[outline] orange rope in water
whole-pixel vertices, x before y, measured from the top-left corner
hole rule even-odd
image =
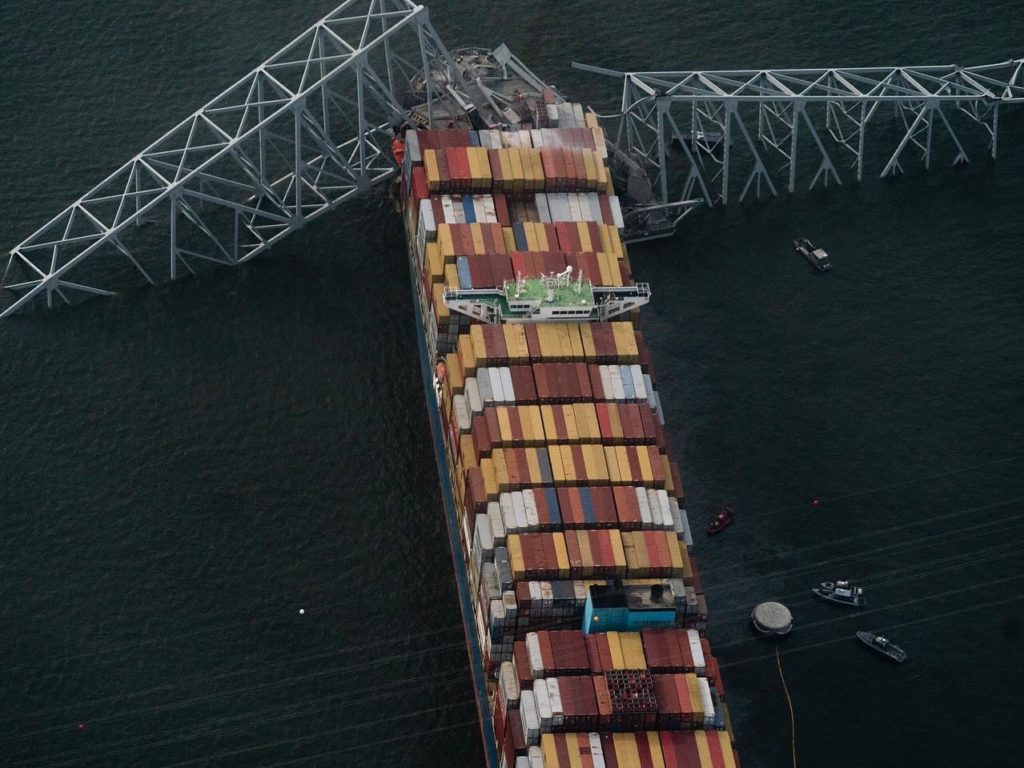
[[[789,710],[791,726],[791,736],[792,762],[793,768],[797,767],[795,732],[795,718],[793,706],[789,691],[782,671],[779,647],[776,643],[775,651],[777,666],[780,678],[787,701]]]

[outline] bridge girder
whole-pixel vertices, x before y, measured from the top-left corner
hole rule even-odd
[[[2,282],[16,297],[0,313],[4,318],[43,298],[50,307],[57,301],[70,302],[72,294],[112,295],[108,282],[134,270],[150,283],[188,271],[200,260],[232,265],[252,260],[293,231],[396,173],[387,128],[406,116],[403,93],[415,75],[437,71],[441,76],[421,78],[428,107],[438,89],[460,85],[458,71],[429,21],[427,9],[408,0],[347,0],[262,64],[143,150],[13,249]]]
[[[934,134],[941,132],[954,147],[954,164],[969,161],[966,144],[953,117],[983,128],[989,154],[996,158],[999,108],[1003,104],[1024,102],[1024,58],[995,64],[964,68],[954,65],[828,69],[620,72],[576,63],[574,68],[622,79],[622,99],[616,143],[648,172],[657,205],[682,205],[696,197],[711,205],[730,202],[734,174],[743,171],[740,201],[749,193],[778,195],[777,181],[785,183],[790,192],[796,191],[800,138],[812,145],[800,165],[811,163],[810,189],[817,184],[842,183],[839,170],[844,157],[860,182],[864,175],[867,125],[891,108],[897,129],[888,127],[876,132],[894,143],[888,148],[881,176],[901,174],[906,154],[917,149],[926,168],[932,163]]]

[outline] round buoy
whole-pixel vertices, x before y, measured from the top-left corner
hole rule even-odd
[[[815,497],[812,502],[813,507],[818,507],[820,504],[820,499],[817,497]]]
[[[301,608],[299,610],[299,614],[302,615],[306,614],[305,613],[305,610]]]
[[[758,604],[751,613],[751,620],[754,627],[759,633],[768,636],[782,636],[791,632],[793,619],[790,611],[784,604],[769,601]]]
[[[78,724],[78,731],[83,731],[86,729],[86,725],[83,721]]]

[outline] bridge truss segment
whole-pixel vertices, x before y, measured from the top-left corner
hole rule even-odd
[[[427,116],[437,96],[462,89],[461,78],[445,46],[429,22],[427,9],[407,0],[348,0],[262,64],[173,128],[11,250],[2,283],[15,297],[0,313],[4,318],[39,300],[70,303],[74,296],[113,294],[109,285],[137,272],[149,284],[193,270],[200,262],[238,265],[258,256],[294,230],[395,174],[388,128],[404,119],[408,107],[425,102]]]
[[[645,167],[658,205],[677,205],[696,197],[711,205],[729,202],[734,178],[741,174],[740,201],[750,192],[777,195],[780,175],[791,193],[796,190],[798,161],[813,171],[809,186],[841,184],[840,169],[845,162],[860,182],[864,174],[869,122],[877,144],[887,146],[881,176],[900,174],[907,157],[916,151],[929,168],[939,136],[953,148],[953,163],[969,161],[965,130],[980,126],[992,158],[996,156],[999,109],[1002,104],[1024,102],[1024,58],[996,64],[965,68],[950,66],[868,68],[651,72],[625,73],[574,63],[575,68],[620,79],[623,83],[621,113],[615,145]],[[894,118],[885,125],[882,116]]]

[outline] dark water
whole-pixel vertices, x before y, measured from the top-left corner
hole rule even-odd
[[[471,766],[482,761],[417,362],[402,235],[397,220],[371,199],[314,225],[250,267],[0,325],[0,766]],[[796,712],[798,760],[805,766],[1017,765],[1024,679],[1020,558],[1024,552],[1024,218],[1024,115],[1005,110],[999,163],[936,170],[692,218],[677,240],[632,250],[636,271],[657,293],[641,324],[651,346],[696,525],[723,499],[739,509],[739,525],[698,548],[744,766],[789,765],[788,713],[771,649],[749,639],[744,618],[753,600],[782,596],[793,606],[798,625],[781,658]],[[0,5],[0,244],[10,247],[135,151],[334,6],[328,2],[81,2],[50,5],[11,0]],[[1007,1],[969,10],[961,3],[645,3],[630,14],[623,3],[435,3],[431,17],[450,45],[509,42],[525,61],[575,97],[611,108],[617,97],[606,82],[568,69],[573,59],[614,67],[663,68],[995,61],[1022,55],[1023,11]],[[806,599],[809,583],[844,574],[869,580],[871,604],[860,620]],[[857,628],[888,630],[913,656],[905,667],[888,667],[848,639]],[[819,277],[793,256],[787,242],[801,233],[823,241],[834,255],[835,273]]]

